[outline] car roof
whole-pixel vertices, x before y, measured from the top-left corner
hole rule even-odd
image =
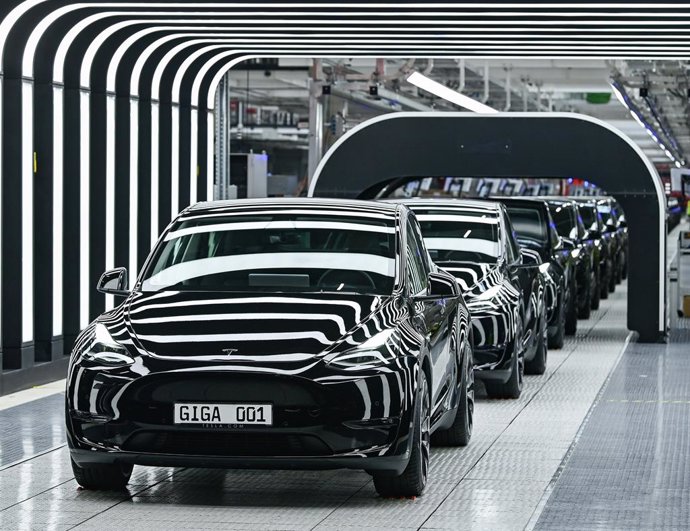
[[[265,198],[207,201],[197,203],[187,208],[183,213],[197,215],[207,213],[215,214],[243,210],[250,212],[254,209],[261,210],[272,207],[283,208],[293,208],[321,210],[331,208],[336,208],[340,211],[346,211],[366,213],[374,213],[393,217],[399,211],[405,207],[401,205],[389,204],[372,201],[348,199],[316,198],[284,198]]]
[[[485,210],[489,213],[496,213],[500,212],[500,203],[492,200],[476,199],[431,198],[410,198],[408,199],[379,199],[380,202],[403,204],[413,210],[417,207],[425,207],[429,208],[440,207],[452,207],[460,209],[470,208],[476,210]]]

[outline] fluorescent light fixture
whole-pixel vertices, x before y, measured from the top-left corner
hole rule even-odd
[[[62,336],[63,322],[63,255],[63,88],[56,85],[53,90],[53,228],[53,247],[52,251],[53,257],[53,313],[52,336]]]
[[[159,180],[159,111],[157,102],[152,102],[151,107],[151,175],[150,192],[151,196],[150,225],[150,245],[152,249],[158,239],[158,224]]]
[[[25,127],[22,131],[21,168],[22,181],[21,190],[22,199],[21,222],[22,245],[21,249],[22,261],[21,283],[22,297],[22,342],[29,342],[33,340],[34,331],[33,326],[34,315],[33,300],[34,295],[33,286],[34,263],[33,246],[33,206],[34,160],[33,129]],[[24,123],[33,123],[33,84],[25,80],[22,85],[22,110]]]
[[[207,163],[206,176],[206,201],[212,201],[214,198],[214,155],[215,151],[214,146],[215,138],[215,113],[210,109],[207,113],[207,131],[206,144],[207,150],[206,159]]]
[[[116,103],[114,94],[108,94],[106,102],[106,141],[106,172],[105,179],[106,183],[105,190],[105,268],[108,271],[114,267],[115,259],[115,149],[115,107]],[[105,295],[105,308],[107,312],[114,307],[114,296],[110,295]]]
[[[89,278],[89,264],[90,250],[89,246],[90,236],[90,181],[89,177],[90,151],[90,96],[88,91],[81,91],[80,96],[80,144],[80,239],[80,264],[79,295],[80,299],[79,320],[79,328],[85,328],[90,320],[89,295],[90,291]]]
[[[418,72],[413,72],[407,79],[408,82],[434,95],[471,111],[482,114],[494,114],[499,111],[480,102],[451,89],[429,78]]]
[[[129,278],[132,279],[131,286],[137,275],[138,253],[137,255],[138,241],[138,188],[139,184],[138,173],[138,160],[139,138],[138,134],[139,118],[138,100],[130,100],[130,187],[129,210]]]
[[[179,169],[180,149],[179,127],[180,115],[180,110],[178,105],[173,105],[171,111],[171,130],[172,134],[171,141],[171,166],[170,183],[171,201],[170,220],[174,219],[180,211],[179,188],[180,173]]]
[[[190,148],[190,164],[189,173],[190,181],[190,191],[189,204],[192,205],[197,202],[197,184],[198,152],[198,111],[195,109],[191,109],[190,139],[191,143]]]

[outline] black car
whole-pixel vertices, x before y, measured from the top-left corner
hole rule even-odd
[[[628,244],[627,227],[627,223],[624,215],[617,201],[611,197],[597,197],[597,207],[602,216],[606,228],[605,233],[610,241],[610,246],[612,251],[613,263],[613,268],[609,286],[609,292],[615,291],[616,284],[620,283],[622,279],[627,277],[627,248]]]
[[[432,260],[440,267],[454,275],[462,287],[466,303],[471,315],[476,377],[484,381],[487,392],[491,397],[517,398],[521,394],[524,373],[543,374],[546,368],[547,352],[547,323],[544,281],[539,271],[540,257],[528,251],[521,252],[504,206],[495,202],[445,199],[410,199],[403,201],[416,215]]]
[[[585,240],[589,242],[593,251],[597,289],[592,291],[592,309],[599,309],[600,299],[608,299],[609,287],[613,274],[612,243],[612,237],[606,235],[606,226],[598,209],[596,200],[584,197],[571,198],[577,202],[579,212],[585,227]]]
[[[557,232],[547,203],[543,200],[528,198],[518,198],[496,197],[495,200],[505,204],[512,225],[516,233],[518,242],[523,248],[537,251],[543,263],[540,268],[546,283],[546,299],[548,326],[548,347],[557,349],[563,346],[566,333],[574,331],[567,326],[577,321],[575,277],[575,263],[571,255],[571,250],[566,247]]]
[[[545,198],[548,205],[558,233],[575,263],[575,282],[577,309],[577,318],[589,318],[593,294],[598,288],[596,281],[596,261],[594,255],[592,241],[586,239],[586,232],[575,202],[568,198]],[[573,335],[576,331],[577,323],[576,319],[566,319],[566,333]]]
[[[420,495],[427,481],[431,434],[451,445],[466,445],[471,437],[474,395],[469,315],[455,278],[430,262],[416,219],[405,206],[356,201],[288,199],[200,203],[183,211],[162,235],[129,292],[124,268],[104,273],[98,290],[126,297],[120,305],[100,316],[81,333],[69,360],[66,408],[67,433],[74,474],[80,486],[93,489],[121,488],[128,482],[133,465],[247,468],[349,468],[369,470],[381,496]]]

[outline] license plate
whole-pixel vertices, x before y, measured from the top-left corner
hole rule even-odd
[[[197,403],[175,403],[174,408],[174,424],[228,424],[272,425],[272,406],[268,404],[219,404]]]

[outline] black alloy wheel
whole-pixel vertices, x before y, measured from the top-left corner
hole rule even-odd
[[[548,334],[548,349],[560,349],[564,346],[565,330],[565,301],[561,296],[557,309],[558,319],[555,333]]]
[[[592,290],[591,307],[592,310],[598,310],[600,306],[601,294],[601,275],[599,267],[597,267],[594,276],[594,282]]]
[[[588,274],[581,307],[579,308],[578,315],[578,319],[589,319],[591,312],[591,307],[593,295],[593,291],[595,291],[595,284],[596,282],[594,269],[590,267]]]
[[[463,359],[458,359],[458,390],[459,394],[455,419],[451,427],[443,430],[436,431],[432,437],[433,444],[440,446],[467,446],[472,436],[475,395],[474,387],[475,383],[473,363],[472,341],[470,337],[466,340],[465,353]]]
[[[570,290],[570,296],[566,310],[565,331],[565,335],[570,336],[575,335],[577,328],[577,308],[578,304],[577,299],[577,285],[575,280],[573,279]]]
[[[79,485],[85,489],[90,490],[123,490],[129,481],[133,469],[133,465],[117,464],[100,464],[87,467],[81,467],[71,459],[70,459],[73,472],[76,480]]]
[[[402,474],[395,476],[384,473],[374,473],[373,478],[376,491],[381,497],[408,497],[421,495],[426,485],[428,476],[430,457],[430,430],[431,424],[430,417],[431,409],[429,384],[424,371],[420,371],[420,379],[419,392],[416,403],[411,454],[408,464]]]
[[[544,374],[547,365],[548,347],[547,349],[548,339],[548,328],[545,323],[538,343],[537,351],[533,359],[525,363],[525,374],[538,375]],[[543,316],[543,323],[547,322],[545,316]]]

